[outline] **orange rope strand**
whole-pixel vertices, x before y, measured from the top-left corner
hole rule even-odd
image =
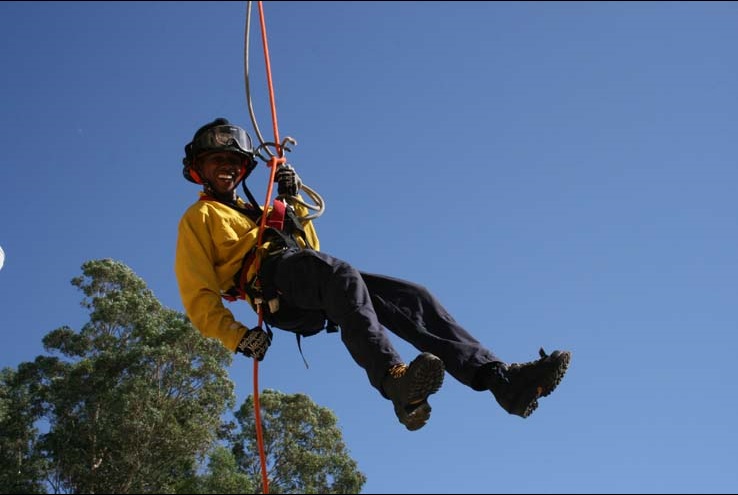
[[[255,422],[257,441],[260,458],[262,475],[263,493],[268,495],[269,491],[268,477],[266,463],[266,457],[263,442],[259,397],[258,394],[258,360],[253,358],[254,364],[253,370],[254,398],[254,402]],[[261,313],[258,318],[261,320]]]
[[[273,157],[269,160],[270,174],[264,206],[264,213],[261,219],[257,240],[257,246],[261,245],[266,225],[267,215],[270,206],[274,180],[278,165],[285,162],[279,138],[275,100],[272,80],[271,69],[264,14],[262,2],[258,1],[258,5],[266,69],[266,75],[268,84],[275,144],[278,157]],[[269,491],[266,457],[264,449],[258,390],[258,360],[254,359],[254,369],[253,373],[254,387],[254,407],[256,432],[261,464],[263,493],[268,495]],[[263,321],[263,312],[260,305],[258,313],[258,326],[260,327]]]
[[[277,149],[277,154],[281,157],[283,154],[281,148],[278,129],[275,100],[271,74],[271,68],[265,22],[262,2],[259,0],[258,5],[260,16],[262,39],[264,50],[266,69],[268,86],[269,90],[271,110],[274,134],[274,139]]]

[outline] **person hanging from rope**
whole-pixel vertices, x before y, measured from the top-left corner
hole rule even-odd
[[[251,139],[244,129],[221,117],[199,128],[185,148],[183,175],[190,181],[203,186],[199,199],[185,211],[179,223],[175,263],[175,271],[186,315],[203,335],[218,339],[228,349],[262,361],[272,339],[271,326],[306,337],[325,329],[340,329],[341,338],[355,362],[366,371],[370,384],[392,403],[398,419],[409,431],[423,427],[430,417],[429,397],[440,389],[446,371],[458,381],[476,391],[491,391],[499,405],[508,413],[526,418],[537,408],[539,398],[547,396],[557,387],[567,370],[571,356],[569,351],[540,352],[539,359],[523,364],[504,362],[457,323],[424,286],[397,278],[360,271],[347,262],[320,251],[318,238],[312,221],[303,222],[307,208],[298,202],[283,218],[265,231],[261,246],[256,246],[262,209],[242,182],[250,203],[239,198],[236,187],[249,176],[256,163]],[[237,321],[221,300],[246,299],[256,312],[261,308],[267,332],[259,327],[251,329]],[[283,162],[275,172],[278,194],[300,198],[301,180],[293,167]],[[421,353],[407,365],[392,345],[385,329],[414,346]],[[273,217],[277,212],[278,201],[266,214]]]

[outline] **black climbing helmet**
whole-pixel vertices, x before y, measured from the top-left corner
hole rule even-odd
[[[232,124],[225,118],[219,118],[201,127],[195,134],[191,142],[185,146],[185,156],[183,160],[183,174],[186,179],[200,185],[202,181],[197,171],[192,168],[196,158],[204,153],[211,152],[228,151],[237,153],[244,158],[243,168],[238,180],[242,179],[249,175],[256,166],[251,139],[247,132],[240,127]]]

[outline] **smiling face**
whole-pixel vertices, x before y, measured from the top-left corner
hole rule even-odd
[[[197,168],[208,193],[220,199],[230,200],[235,200],[236,194],[235,190],[245,169],[245,161],[243,156],[235,152],[223,151],[205,154],[197,158]]]

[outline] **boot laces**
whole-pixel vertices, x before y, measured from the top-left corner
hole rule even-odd
[[[518,371],[527,368],[533,367],[537,365],[548,357],[548,355],[543,348],[540,348],[539,351],[540,358],[534,361],[523,363],[513,363],[509,365],[508,369],[511,371]]]
[[[404,364],[397,364],[389,368],[388,373],[392,378],[397,379],[401,378],[407,372],[408,366]]]

